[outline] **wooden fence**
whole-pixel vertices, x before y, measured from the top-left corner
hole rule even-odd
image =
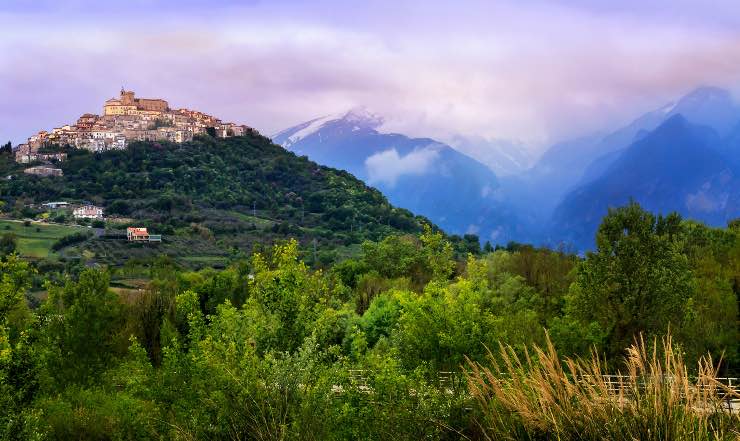
[[[734,377],[718,377],[711,381],[700,382],[696,380],[691,384],[700,389],[713,391],[731,411],[740,411],[740,378]],[[466,387],[466,380],[463,372],[439,371],[436,377],[436,386],[443,390],[452,393]],[[629,394],[626,385],[632,384],[632,380],[628,375],[603,375],[602,380],[606,385],[609,392],[616,394],[621,392]],[[348,375],[351,385],[365,392],[372,393],[372,388],[368,381],[368,370],[349,370]],[[592,378],[583,375],[579,381],[593,382]],[[664,377],[663,381],[669,382],[674,380],[669,377]],[[337,391],[344,390],[340,386],[335,386]]]

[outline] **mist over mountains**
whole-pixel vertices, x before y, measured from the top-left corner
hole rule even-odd
[[[676,211],[685,217],[698,220],[711,225],[725,225],[740,214],[740,183],[737,170],[721,152],[722,141],[717,132],[708,127],[692,124],[683,115],[678,114],[673,116],[655,130],[633,143],[618,156],[602,175],[568,193],[556,208],[550,226],[552,236],[575,244],[579,249],[588,248],[602,216],[606,214],[607,208],[627,204],[631,198],[638,201],[643,207],[653,212],[664,214]]]
[[[598,222],[610,207],[621,205],[632,199],[659,213],[677,211],[685,217],[720,226],[740,215],[740,168],[740,108],[728,91],[713,87],[701,87],[672,102],[637,117],[631,122],[608,133],[598,133],[555,143],[534,163],[523,147],[514,142],[457,137],[449,145],[429,138],[411,138],[401,134],[383,132],[383,118],[362,109],[315,119],[284,130],[274,136],[275,143],[322,164],[346,170],[381,190],[393,203],[428,217],[453,234],[478,234],[482,240],[500,244],[510,241],[525,242],[554,246],[565,244],[583,250],[591,247]]]
[[[710,225],[721,226],[740,215],[740,207],[736,202],[740,194],[737,166],[738,151],[733,145],[740,121],[740,109],[726,90],[706,87],[697,89],[672,104],[646,114],[606,137],[598,145],[601,149],[589,151],[601,154],[590,162],[570,188],[562,187],[565,191],[549,217],[547,238],[552,241],[563,241],[574,244],[578,249],[591,248],[598,223],[592,217],[605,215],[609,207],[621,205],[633,199],[652,211],[665,214],[675,210],[685,217],[705,222]]]
[[[273,136],[273,141],[300,155],[305,155],[318,163],[345,170],[381,190],[393,204],[424,215],[452,234],[477,234],[486,240],[507,241],[527,233],[523,223],[503,200],[498,177],[490,168],[446,144],[427,138],[411,138],[404,135],[379,131],[384,119],[361,109],[355,109],[344,114],[322,117],[288,128]]]

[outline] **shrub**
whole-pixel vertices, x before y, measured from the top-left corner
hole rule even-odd
[[[86,231],[84,232],[78,232],[61,238],[56,241],[52,246],[52,250],[57,251],[63,248],[82,242],[86,240],[90,237],[90,233]]]
[[[43,415],[38,424],[38,431],[49,435],[50,439],[104,439],[115,440],[138,439],[158,439],[151,416],[156,411],[151,403],[133,397],[128,394],[97,389],[84,389],[70,388],[60,396],[45,399],[38,403]]]
[[[692,379],[682,357],[674,348],[670,336],[659,345],[655,341],[651,351],[641,338],[628,349],[624,362],[626,376],[607,376],[606,362],[594,354],[590,360],[566,358],[562,363],[549,338],[545,350],[537,347],[520,358],[511,346],[501,346],[499,357],[489,356],[491,367],[485,367],[478,363],[469,362],[471,372],[467,375],[470,391],[485,416],[480,425],[488,439],[559,439],[664,440],[668,439],[717,440],[735,440],[740,428],[740,419],[722,407],[721,393],[733,393],[716,381],[717,371],[709,357],[698,362],[696,381]]]
[[[16,251],[17,247],[17,236],[12,233],[4,233],[0,238],[0,256],[8,255]]]

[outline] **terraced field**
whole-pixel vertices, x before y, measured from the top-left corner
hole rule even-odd
[[[118,267],[129,260],[151,260],[161,255],[168,255],[188,267],[197,268],[208,266],[223,267],[227,260],[228,254],[216,241],[206,240],[200,237],[192,237],[184,235],[164,235],[162,243],[130,243],[125,240],[105,239],[92,239],[74,247],[78,253],[88,253],[96,262]]]
[[[0,235],[8,233],[14,234],[18,239],[18,251],[22,256],[34,258],[46,258],[51,257],[55,254],[51,249],[52,245],[59,239],[79,231],[83,231],[85,227],[52,224],[48,224],[37,222],[31,222],[28,226],[22,221],[4,220],[0,220]]]

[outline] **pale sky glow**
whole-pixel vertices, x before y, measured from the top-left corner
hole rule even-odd
[[[267,2],[161,2],[141,0],[125,2],[3,0],[0,4],[0,140],[22,141],[31,133],[73,121],[84,112],[100,112],[103,101],[117,93],[122,85],[145,97],[164,97],[173,105],[200,109],[225,119],[249,124],[268,134],[309,119],[363,105],[387,117],[391,128],[410,134],[447,140],[455,134],[519,140],[536,149],[561,138],[612,127],[701,85],[716,85],[740,92],[740,5],[733,1],[704,2],[658,0],[645,5],[640,1],[609,2],[471,1],[452,2],[414,1],[381,1],[367,2],[274,0]]]

